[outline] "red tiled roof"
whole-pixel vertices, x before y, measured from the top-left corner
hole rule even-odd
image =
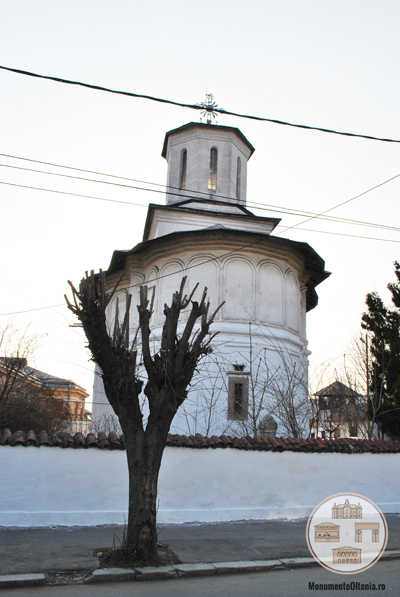
[[[287,438],[282,437],[278,438],[258,436],[234,437],[227,435],[204,437],[200,434],[190,436],[174,434],[168,434],[166,446],[199,449],[223,449],[230,448],[243,450],[283,452],[285,451],[309,453],[335,452],[353,454],[368,453],[400,453],[400,441],[373,439],[375,440],[346,438],[333,439]],[[95,448],[109,450],[125,450],[125,441],[123,435],[119,436],[114,432],[107,434],[100,431],[97,436],[91,432],[85,436],[80,433],[70,434],[65,432],[56,434],[49,438],[45,430],[36,435],[34,431],[27,432],[17,431],[13,433],[8,429],[0,430],[0,446],[6,445],[13,446],[42,446],[81,449]]]

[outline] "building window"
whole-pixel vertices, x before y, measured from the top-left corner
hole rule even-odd
[[[241,161],[239,156],[237,159],[237,167],[236,186],[236,197],[239,201],[240,200],[240,196],[241,176]]]
[[[212,148],[210,152],[209,178],[208,183],[208,189],[214,192],[217,190],[217,167],[218,153],[216,148]]]
[[[239,416],[241,416],[243,411],[243,383],[239,382],[235,382],[237,383],[234,383],[234,398],[233,409],[235,414]]]
[[[187,150],[183,148],[181,155],[181,162],[180,183],[180,189],[185,191],[186,187],[186,180],[187,160]]]
[[[349,423],[348,428],[349,426],[349,436],[352,437],[357,437],[358,433],[358,430],[357,423]]]
[[[247,420],[248,416],[248,376],[235,376],[229,376],[228,381],[228,420]]]

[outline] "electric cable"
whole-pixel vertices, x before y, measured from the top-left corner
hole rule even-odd
[[[320,214],[298,210],[251,201],[246,203],[246,207],[254,209],[288,215],[310,217],[309,219],[316,218],[334,222],[384,229],[394,231],[400,231],[400,228],[369,222],[331,216],[324,218],[323,216],[330,211],[350,201],[354,200],[357,196]],[[178,196],[183,199],[200,199],[181,192],[177,193],[169,191],[154,189],[105,181],[46,171],[38,170],[5,164],[0,163],[0,167],[15,169],[35,173],[55,176],[93,183],[105,184],[129,189],[138,190],[162,194],[168,193],[170,195]],[[179,190],[178,188],[145,181],[136,181],[144,184],[161,186],[169,189],[171,188]],[[201,191],[195,191],[187,190],[187,193],[205,194],[208,199],[209,194]],[[399,174],[384,182],[379,184],[376,188],[385,184],[399,177]],[[213,197],[231,200],[228,196],[213,194]],[[120,201],[123,203],[139,206],[147,207],[147,205]],[[96,199],[97,197],[80,195],[83,197]],[[112,201],[116,200],[97,198],[99,200]],[[98,175],[111,176],[115,177],[117,176],[98,173]],[[136,180],[122,177],[117,177],[133,181]],[[37,188],[35,187],[23,187],[26,188]],[[65,167],[59,165],[56,167]],[[287,227],[285,230],[291,229]],[[71,168],[67,166],[64,168]]]
[[[222,255],[211,258],[201,263],[195,264],[177,272],[173,272],[169,274],[165,274],[149,281],[150,282],[154,282],[165,277],[171,276],[222,258],[242,250],[258,244],[260,240],[255,241],[228,252]],[[131,204],[130,202],[126,202],[101,198],[97,198],[78,194],[60,191],[56,191],[49,189],[44,189],[0,181],[0,184],[4,184],[18,187],[57,193],[81,197],[85,197],[114,202],[119,203],[126,203]],[[358,195],[327,210],[319,215],[322,215],[370,192],[399,177],[399,174],[363,192]],[[362,237],[354,235],[348,235],[339,233],[320,231],[314,231],[317,232],[370,240],[386,242],[393,242],[398,243],[399,241],[387,239],[382,239],[370,237]],[[301,230],[298,226],[313,219],[315,219],[312,217],[296,225],[286,228],[282,231],[279,232],[279,234],[288,230],[296,228]],[[36,309],[28,310],[23,312],[34,311],[44,309],[53,308],[55,307],[43,307]],[[0,316],[7,315],[12,315],[22,313],[22,311],[20,312],[0,314]],[[128,289],[142,285],[139,283],[125,287]],[[58,306],[63,306],[63,304],[59,304]],[[143,204],[137,204],[141,206]]]
[[[278,234],[285,232],[312,220],[317,217],[322,216],[331,211],[349,203],[358,198],[386,184],[391,181],[400,177],[400,174],[398,174],[389,179],[386,180],[351,198],[320,213],[294,225],[286,228]]]
[[[290,127],[317,131],[337,135],[391,143],[400,143],[400,140],[396,139],[378,137],[369,135],[346,132],[325,128],[307,125],[291,123],[286,121],[244,114],[213,107],[207,110],[207,106],[203,104],[189,104],[170,100],[163,98],[130,92],[112,89],[105,87],[67,79],[51,76],[42,75],[32,72],[0,65],[0,69],[22,75],[86,88],[99,91],[120,95],[137,98],[180,107],[203,111],[215,112],[226,115],[247,119],[266,122]]]
[[[259,243],[260,241],[258,240],[254,242],[247,244],[225,254],[207,260],[198,264],[195,264],[179,271],[159,276],[158,277],[148,281],[148,283],[156,282],[160,279],[174,275],[183,273],[188,270],[222,258],[239,251]],[[342,233],[329,232],[325,231],[298,228],[297,230],[302,231],[312,232],[325,234],[336,235],[359,239],[386,242],[400,243],[400,241],[389,239],[384,239],[380,238],[359,236]],[[66,306],[65,302],[60,304],[21,311],[6,313],[1,313],[0,316],[5,316],[21,314],[41,310],[51,309],[59,307]],[[119,288],[128,290],[143,285],[140,283],[121,288]]]

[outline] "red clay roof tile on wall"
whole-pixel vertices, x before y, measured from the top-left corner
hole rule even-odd
[[[167,446],[195,449],[233,449],[259,451],[316,453],[324,452],[354,454],[370,453],[374,454],[395,453],[400,453],[400,441],[390,440],[347,438],[332,439],[290,438],[278,438],[259,436],[234,437],[226,435],[207,437],[198,434],[189,436],[176,434],[168,434]],[[97,436],[92,432],[86,436],[76,432],[74,436],[66,432],[56,434],[50,439],[45,431],[36,434],[32,430],[27,433],[20,430],[13,433],[8,429],[0,430],[0,446],[17,446],[52,447],[80,449],[125,450],[125,441],[123,435],[119,436],[114,432],[109,433],[99,432]]]

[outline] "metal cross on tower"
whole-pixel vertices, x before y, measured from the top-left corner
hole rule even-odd
[[[218,104],[214,102],[214,97],[212,93],[207,93],[205,97],[206,97],[205,101],[198,104],[203,110],[201,113],[201,122],[204,117],[206,117],[206,124],[212,124],[213,120],[217,118],[217,114],[215,111],[216,108],[218,108]]]

